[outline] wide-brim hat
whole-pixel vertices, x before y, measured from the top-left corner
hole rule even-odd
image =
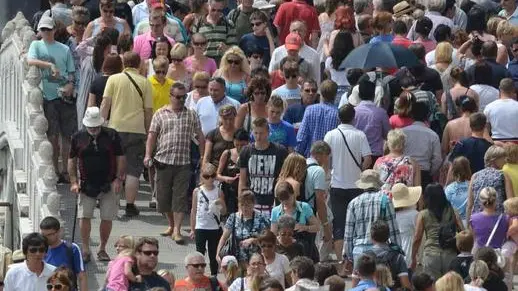
[[[379,173],[377,171],[370,169],[363,171],[360,176],[360,179],[355,183],[358,188],[366,190],[367,189],[380,189],[383,184],[380,179]]]
[[[271,9],[275,8],[275,5],[268,2],[269,1],[263,0],[255,0],[253,4],[253,8],[255,8],[261,10]]]
[[[419,200],[421,196],[422,190],[422,186],[409,187],[402,183],[397,183],[392,187],[391,191],[393,204],[395,208],[408,207],[416,204]]]
[[[413,6],[406,1],[402,1],[398,3],[393,7],[394,17],[396,18],[400,17],[406,14],[411,14],[415,9]]]
[[[97,107],[88,107],[85,113],[83,120],[83,125],[87,127],[98,127],[104,124],[105,119],[101,116],[100,109]]]

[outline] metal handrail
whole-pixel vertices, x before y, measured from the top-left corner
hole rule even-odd
[[[13,250],[13,252],[15,247],[14,242],[14,208],[12,203],[3,201],[0,201],[0,207],[5,207],[9,208],[11,221],[11,247]]]

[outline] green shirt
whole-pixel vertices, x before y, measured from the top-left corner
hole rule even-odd
[[[206,38],[208,42],[207,51],[206,49],[205,55],[211,58],[217,59],[218,63],[225,52],[217,49],[221,42],[228,46],[237,45],[236,33],[234,28],[226,19],[222,17],[216,25],[211,24],[206,21],[206,16],[199,21],[193,25],[191,29],[193,34],[195,33],[199,33],[203,34]]]

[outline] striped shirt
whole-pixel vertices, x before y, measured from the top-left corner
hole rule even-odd
[[[338,111],[337,107],[332,104],[326,103],[318,103],[320,104],[311,105],[305,110],[304,116],[297,135],[297,151],[306,157],[310,157],[310,149],[312,144],[317,141],[323,140],[326,133],[336,128],[339,124]]]
[[[224,51],[218,49],[221,42],[228,46],[237,45],[236,33],[235,29],[225,18],[221,18],[216,25],[207,22],[206,17],[199,19],[199,21],[193,24],[191,28],[193,34],[198,33],[203,34],[206,38],[208,42],[207,49],[205,55],[211,58],[215,59],[220,60],[224,53]]]

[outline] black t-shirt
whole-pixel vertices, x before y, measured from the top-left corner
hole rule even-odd
[[[471,264],[473,260],[473,256],[471,255],[467,256],[469,255],[463,256],[465,255],[460,255],[453,259],[450,264],[449,269],[451,271],[457,272],[464,280],[469,279],[469,269]]]
[[[419,65],[410,69],[411,73],[413,74],[416,79],[417,84],[421,84],[420,89],[426,91],[430,91],[435,95],[436,91],[443,90],[443,85],[441,80],[440,75],[436,70],[429,68],[423,65]]]
[[[163,278],[156,273],[154,272],[150,275],[142,275],[142,283],[131,282],[128,290],[131,291],[146,291],[151,289],[152,288],[157,287],[161,287],[165,289],[167,291],[171,291],[171,289],[169,283]]]
[[[95,77],[91,85],[90,89],[90,93],[95,95],[96,99],[96,106],[100,108],[101,103],[103,98],[104,92],[105,87],[109,76],[101,75]]]
[[[277,253],[282,254],[287,256],[290,261],[297,256],[303,256],[304,254],[304,247],[301,243],[297,242],[296,242],[291,245],[286,247],[279,244],[277,244],[276,251]]]
[[[247,145],[241,150],[239,158],[239,168],[247,168],[247,174],[248,180],[247,184],[250,189],[255,195],[257,204],[262,205],[272,206],[274,202],[274,188],[283,163],[288,154],[287,149],[281,145],[271,142],[268,148],[264,150],[259,150],[255,148],[254,144]]]
[[[460,141],[456,143],[452,151],[450,158],[451,163],[456,157],[462,156],[466,157],[470,162],[471,173],[474,173],[481,170],[485,167],[484,160],[484,155],[487,150],[492,144],[485,139],[473,137],[469,137]]]
[[[69,158],[77,158],[79,167],[81,182],[91,186],[103,186],[113,181],[116,177],[116,157],[124,155],[119,134],[114,130],[110,128],[102,127],[98,136],[94,139],[86,130],[82,130],[76,133],[72,137]]]

